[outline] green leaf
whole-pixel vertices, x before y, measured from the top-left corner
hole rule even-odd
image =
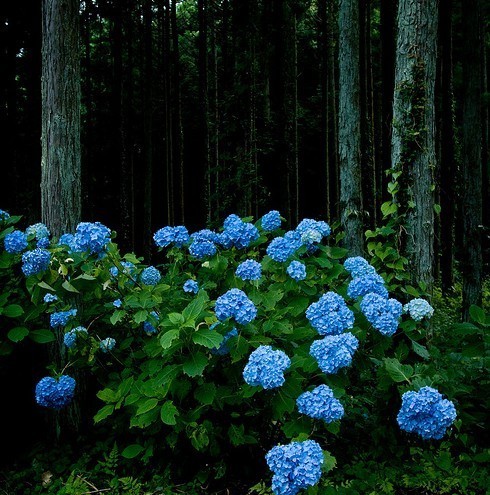
[[[275,418],[283,418],[286,412],[290,413],[294,410],[295,404],[295,400],[285,394],[280,390],[279,390],[275,397],[272,399],[271,403],[273,407],[274,415]]]
[[[438,216],[441,212],[441,205],[436,203],[432,206],[434,207],[434,211]]]
[[[3,314],[8,317],[15,318],[21,316],[24,312],[23,308],[19,305],[15,304],[13,304],[6,306],[3,310]]]
[[[189,358],[183,365],[183,370],[189,377],[201,376],[208,362],[207,357],[201,352],[194,352]]]
[[[126,311],[124,310],[118,309],[114,311],[115,312],[111,315],[110,320],[111,324],[114,325],[115,325],[123,319],[126,314]]]
[[[79,291],[67,280],[65,280],[62,284],[62,286],[66,291],[74,293],[79,293]]]
[[[37,284],[37,285],[42,288],[46,289],[50,291],[55,292],[55,289],[51,286],[45,282],[43,281],[42,281]]]
[[[179,332],[181,332],[177,329],[172,329],[164,333],[160,339],[160,344],[163,349],[167,349],[170,348],[174,340],[179,337]]]
[[[223,336],[214,330],[210,330],[209,328],[202,328],[193,334],[192,339],[194,343],[198,344],[210,349],[219,347],[219,346],[223,340]]]
[[[401,382],[406,381],[410,384],[410,378],[413,374],[413,368],[409,365],[402,365],[397,359],[393,358],[385,358],[384,361],[386,370],[393,381],[398,383]]]
[[[30,332],[29,334],[29,338],[31,338],[34,342],[41,343],[47,343],[55,341],[55,336],[51,330],[47,329],[38,329],[40,330],[35,330]]]
[[[200,316],[204,309],[205,305],[207,301],[207,297],[204,292],[199,292],[197,296],[192,300],[182,312],[182,315],[185,321],[195,320]]]
[[[116,402],[118,399],[117,394],[111,389],[107,388],[100,391],[96,394],[98,398],[107,403]]]
[[[200,403],[204,405],[208,405],[212,404],[215,398],[216,394],[216,387],[214,383],[206,383],[201,386],[194,391],[194,396]]]
[[[415,353],[424,359],[429,359],[430,355],[429,352],[426,347],[412,340],[412,348]]]
[[[148,412],[155,408],[158,404],[158,399],[154,398],[150,398],[141,404],[139,406],[136,413],[136,416],[138,416]]]
[[[328,250],[328,254],[330,258],[335,259],[340,259],[346,256],[348,252],[348,250],[344,248],[336,247],[330,247]]]
[[[15,327],[8,332],[8,337],[11,341],[15,342],[19,342],[23,340],[29,333],[29,330],[25,327]]]
[[[106,418],[111,415],[114,411],[114,405],[106,405],[100,409],[94,417],[94,423],[98,423]]]
[[[139,455],[144,449],[144,447],[138,444],[132,444],[127,447],[122,451],[121,455],[126,458],[128,459],[132,459]]]
[[[242,445],[246,443],[244,431],[244,425],[231,425],[228,430],[228,435],[230,439],[232,445],[237,446]]]
[[[139,324],[145,322],[147,319],[148,315],[148,311],[144,310],[140,310],[134,315],[134,319],[135,323]]]
[[[177,424],[175,417],[179,415],[178,411],[173,402],[169,400],[162,405],[160,413],[161,421],[165,424],[172,426]]]
[[[480,324],[485,326],[486,324],[486,318],[485,313],[483,309],[476,305],[471,305],[469,311],[472,320]]]
[[[184,318],[182,314],[178,313],[171,313],[167,316],[169,321],[174,325],[178,325],[180,326],[183,322],[184,324]]]
[[[323,451],[324,461],[322,465],[322,470],[325,474],[329,472],[335,468],[337,464],[336,458],[330,454],[331,453],[327,451]]]

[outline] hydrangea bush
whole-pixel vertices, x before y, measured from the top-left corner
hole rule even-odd
[[[24,232],[14,228],[19,219],[0,213],[1,272],[16,280],[25,279],[29,316],[9,303],[10,293],[0,299],[0,316],[23,320],[21,329],[7,335],[13,343],[29,337],[42,343],[62,339],[72,366],[91,369],[100,384],[101,407],[93,420],[131,427],[135,442],[128,447],[128,457],[149,456],[166,446],[175,452],[185,443],[217,460],[232,447],[261,445],[267,452],[266,461],[273,473],[272,487],[275,494],[294,494],[317,483],[324,472],[336,465],[329,450],[341,436],[342,424],[367,426],[373,417],[396,430],[404,442],[445,436],[457,416],[454,404],[441,395],[431,371],[426,343],[432,306],[412,290],[390,293],[390,281],[364,258],[347,256],[346,250],[338,246],[327,222],[304,218],[295,229],[284,231],[279,212],[273,211],[256,220],[230,215],[216,232],[206,229],[191,234],[184,226],[164,226],[154,234],[155,257],[150,267],[133,254],[121,254],[109,229],[99,223],[80,223],[75,232],[49,241],[49,231],[38,223]],[[75,381],[61,371],[40,381],[34,394],[39,405],[56,409],[67,406],[76,392]],[[387,403],[397,404],[397,414],[386,415]]]

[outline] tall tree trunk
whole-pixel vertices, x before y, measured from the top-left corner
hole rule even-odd
[[[481,5],[480,0],[465,0],[462,4],[464,8],[463,25],[464,50],[463,55],[463,75],[465,83],[463,93],[463,175],[464,185],[462,194],[463,238],[462,272],[463,278],[463,319],[467,320],[469,316],[469,309],[472,304],[481,304],[482,292],[482,190],[482,116],[481,112],[482,96],[481,49],[482,38]]]
[[[339,5],[339,145],[340,167],[340,181],[341,185],[340,198],[341,221],[345,234],[345,244],[351,255],[361,255],[363,251],[363,236],[361,166],[360,94],[359,51],[359,7],[358,0],[340,0]]]
[[[81,94],[80,86],[79,33],[79,0],[44,0],[43,9],[42,52],[42,124],[41,191],[42,220],[56,237],[65,231],[73,231],[80,220],[81,210],[80,106]]]
[[[409,262],[412,281],[425,283],[430,292],[433,281],[433,240],[434,236],[433,183],[432,171],[436,162],[435,139],[435,113],[434,96],[436,73],[437,33],[438,17],[437,0],[400,0],[397,18],[398,32],[397,39],[395,81],[393,109],[392,166],[395,171],[394,179],[399,185],[397,199],[399,218],[404,218],[406,233],[403,240],[403,247]]]

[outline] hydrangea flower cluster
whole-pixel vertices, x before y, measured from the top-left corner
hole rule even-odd
[[[228,291],[216,300],[215,311],[217,318],[221,321],[225,320],[228,318],[233,317],[236,322],[244,325],[249,323],[254,320],[257,314],[257,309],[253,303],[242,290],[234,288]]]
[[[121,264],[123,266],[123,270],[122,273],[127,276],[134,276],[136,273],[136,269],[135,265],[131,262],[127,261],[122,261]],[[119,274],[119,270],[116,266],[112,266],[109,270],[110,273],[112,277],[116,278]]]
[[[312,440],[307,440],[303,442],[293,442],[287,445],[279,445],[272,448],[266,455],[266,460],[269,467],[274,473],[272,480],[272,489],[275,495],[295,495],[301,490],[317,484],[321,476],[321,467],[324,461],[323,452],[319,444]]]
[[[199,290],[199,288],[198,284],[195,280],[189,279],[184,283],[183,288],[184,292],[189,293],[197,294]]]
[[[306,266],[302,263],[298,261],[292,261],[287,268],[287,272],[290,277],[295,280],[298,281],[304,280],[306,277]]]
[[[26,228],[26,234],[28,237],[33,236],[37,241],[37,247],[43,248],[47,248],[51,242],[49,240],[50,234],[49,230],[44,223],[37,223]]]
[[[27,237],[25,233],[19,230],[14,230],[14,231],[6,235],[4,241],[4,246],[6,251],[11,254],[15,254],[20,253],[26,249],[28,245]]]
[[[352,357],[358,347],[359,343],[358,339],[352,333],[345,333],[340,335],[330,335],[321,340],[314,341],[310,347],[310,353],[316,360],[320,368],[324,373],[329,374],[335,373],[340,369],[351,365]]]
[[[279,211],[273,210],[265,214],[261,219],[261,225],[263,230],[271,232],[277,229],[281,226],[281,219]]]
[[[118,299],[114,300],[112,304],[113,304],[114,307],[119,309],[120,308],[122,307],[122,303],[121,299]]]
[[[153,266],[149,266],[143,270],[140,276],[140,279],[143,284],[148,285],[150,286],[155,285],[159,282],[161,278],[161,274],[158,269]]]
[[[76,316],[77,312],[77,309],[70,309],[70,310],[52,313],[50,316],[50,326],[53,328],[63,327],[67,325],[67,324],[72,318]]]
[[[235,248],[242,249],[248,247],[252,242],[258,239],[259,235],[258,229],[251,223],[244,222],[236,215],[233,214],[228,216],[224,223],[224,228],[223,232],[219,234],[219,244],[226,248],[237,247]]]
[[[189,240],[189,234],[187,228],[184,226],[175,226],[177,227],[166,226],[156,232],[153,237],[155,244],[159,247],[167,247],[172,244],[180,248],[184,246]]]
[[[41,248],[35,248],[34,250],[26,252],[22,256],[22,270],[25,276],[35,275],[45,271],[49,268],[49,266],[51,259],[51,254],[48,250]]]
[[[347,258],[344,263],[344,267],[351,275],[354,278],[376,273],[375,268],[364,258],[359,256]]]
[[[107,353],[113,350],[116,344],[116,340],[114,338],[108,337],[100,342],[99,346],[102,352]]]
[[[10,216],[7,212],[1,209],[0,210],[0,221],[4,221],[11,217]]]
[[[381,333],[386,336],[390,336],[395,333],[398,327],[399,319],[402,313],[402,304],[395,299],[387,299],[375,293],[368,293],[363,299],[360,304],[361,310],[371,325]]]
[[[291,362],[288,356],[282,350],[275,350],[270,346],[266,345],[262,345],[250,354],[249,359],[243,371],[243,376],[246,383],[253,386],[261,386],[265,389],[270,389],[280,387],[285,381],[284,374],[285,370],[289,368]]]
[[[302,236],[309,232],[314,231],[318,232],[322,238],[329,236],[331,232],[331,228],[327,223],[323,221],[319,221],[311,219],[304,219],[297,225],[296,231]]]
[[[101,254],[105,249],[110,240],[111,230],[99,222],[82,222],[77,225],[72,244],[67,244],[76,252],[87,252],[91,254]]]
[[[49,293],[48,293],[44,296],[43,300],[45,303],[49,303],[58,301],[58,299],[57,295]]]
[[[430,319],[434,315],[434,310],[432,306],[425,300],[420,298],[415,298],[417,299],[413,299],[403,307],[404,311],[410,314],[411,318],[416,321],[420,321],[424,318]]]
[[[199,260],[202,260],[208,257],[214,256],[217,252],[217,248],[215,244],[208,240],[203,240],[201,241],[193,241],[189,248],[189,253],[193,256]]]
[[[342,333],[344,330],[352,328],[354,323],[354,313],[350,310],[342,297],[334,292],[327,292],[316,302],[311,304],[307,309],[306,316],[310,323],[317,331],[321,335],[333,335]]]
[[[51,377],[45,377],[40,380],[36,386],[35,393],[36,402],[42,406],[59,410],[68,405],[73,400],[76,382],[73,378],[67,375],[63,375],[57,380]]]
[[[285,237],[277,237],[272,240],[269,244],[266,250],[267,254],[275,261],[280,262],[284,262],[288,260],[296,251],[301,245],[301,239],[294,239],[294,237],[290,235],[288,239],[285,235]]]
[[[398,424],[402,430],[412,433],[417,433],[424,439],[434,439],[438,440],[443,437],[447,429],[456,420],[456,410],[454,404],[450,401],[444,398],[436,389],[427,386],[421,388],[418,392],[410,391],[403,394],[402,399],[402,405],[397,417]]]
[[[238,332],[236,328],[234,328],[222,337],[224,338],[218,348],[211,349],[211,353],[217,355],[222,356],[227,355],[230,351],[229,343],[228,341],[232,338],[238,336]],[[210,329],[212,330],[216,327],[217,323],[211,325]]]
[[[154,334],[158,332],[157,328],[153,325],[151,321],[145,321],[143,324],[143,328],[144,332],[148,335],[150,335]],[[151,317],[158,323],[160,320],[158,313],[154,311],[153,310],[150,314]]]
[[[249,259],[239,264],[235,272],[235,275],[244,281],[249,280],[260,280],[262,273],[262,267],[260,263],[254,260]]]
[[[328,423],[330,423],[339,419],[344,415],[344,409],[339,400],[334,397],[332,389],[323,383],[310,392],[309,391],[302,394],[297,398],[296,402],[299,412],[315,419],[320,419]]]
[[[362,297],[369,293],[375,293],[385,298],[389,295],[387,290],[384,285],[384,281],[382,277],[375,272],[370,273],[366,273],[353,279],[349,284],[347,290],[348,297],[355,298]]]
[[[75,347],[77,338],[79,332],[87,334],[88,333],[86,328],[82,326],[80,326],[71,330],[64,335],[64,343],[69,349],[73,349]]]

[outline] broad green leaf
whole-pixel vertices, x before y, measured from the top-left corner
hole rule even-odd
[[[23,308],[19,305],[15,304],[11,304],[3,308],[3,315],[7,316],[8,317],[15,318],[21,316],[24,312]]]
[[[62,286],[66,291],[75,293],[79,293],[79,291],[67,280],[65,280],[62,284]]]
[[[161,421],[165,424],[172,426],[177,424],[175,417],[179,414],[177,409],[172,401],[167,401],[162,405],[160,413]]]
[[[415,353],[424,359],[429,359],[430,355],[429,352],[426,347],[412,340],[412,348]]]
[[[116,402],[118,399],[117,394],[111,389],[107,388],[100,391],[96,394],[98,398],[107,403],[109,403]]]
[[[228,430],[228,435],[232,445],[237,446],[242,445],[246,443],[244,431],[244,426],[242,425],[231,425]]]
[[[106,418],[111,415],[114,411],[114,405],[106,405],[100,409],[94,417],[94,423],[98,423]]]
[[[213,403],[216,395],[216,387],[214,383],[206,383],[197,388],[194,393],[194,397],[201,403],[205,405],[209,405]]]
[[[31,338],[34,342],[41,343],[47,343],[55,341],[55,336],[51,330],[47,329],[38,329],[40,330],[35,330],[30,332],[29,334],[29,338]]]
[[[193,334],[192,339],[194,343],[198,344],[211,349],[219,347],[219,346],[223,340],[223,336],[217,332],[208,328],[201,328]]]
[[[413,368],[409,365],[402,365],[397,359],[391,358],[385,358],[384,361],[386,370],[393,381],[398,382],[396,383],[406,381],[410,383],[410,379],[413,374]]]
[[[181,325],[183,322],[184,324],[184,318],[182,314],[178,313],[171,313],[167,316],[169,320],[173,325]]]
[[[138,416],[148,412],[155,408],[158,404],[158,399],[155,398],[151,398],[146,400],[138,406],[137,413],[136,411],[136,416]]]
[[[144,322],[147,320],[148,316],[148,311],[146,310],[140,310],[134,315],[134,319],[135,323],[139,324]]]
[[[19,342],[23,340],[29,333],[29,330],[25,327],[15,327],[8,332],[8,337],[11,341],[15,342]]]
[[[323,451],[324,461],[322,465],[322,470],[325,474],[329,472],[335,468],[337,464],[336,458],[330,454],[331,453],[327,451]]]
[[[201,352],[195,352],[190,355],[188,360],[184,362],[183,366],[183,370],[189,377],[201,376],[208,362],[207,357]]]
[[[118,309],[114,311],[115,312],[111,315],[110,320],[111,324],[114,325],[115,325],[123,319],[126,314],[126,311],[124,310]]]
[[[200,316],[204,309],[205,305],[207,301],[207,298],[204,292],[199,292],[197,296],[192,300],[182,312],[182,315],[185,321],[195,320]]]
[[[42,288],[46,289],[50,291],[55,292],[55,289],[51,286],[45,282],[43,281],[42,281],[37,284],[37,285]]]
[[[128,459],[132,459],[139,455],[144,449],[144,447],[138,444],[132,444],[127,447],[122,451],[121,455],[126,458]]]
[[[469,311],[472,320],[480,324],[481,325],[486,325],[486,317],[485,313],[483,309],[476,305],[471,305]]]
[[[177,329],[171,329],[163,334],[160,339],[160,344],[163,349],[167,349],[172,345],[173,341],[179,337],[179,330]]]

